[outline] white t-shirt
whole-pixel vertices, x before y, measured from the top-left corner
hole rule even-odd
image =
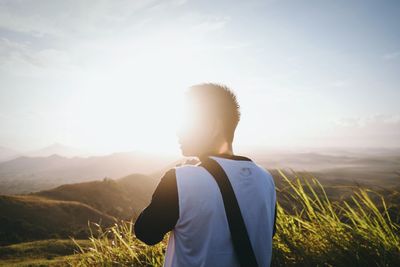
[[[195,165],[185,165],[174,168],[176,176],[176,186],[178,195],[179,215],[175,225],[170,234],[163,267],[235,267],[240,265],[234,251],[221,193],[215,180],[207,170],[201,166]],[[218,162],[226,173],[231,183],[237,199],[259,267],[270,267],[272,252],[272,240],[274,232],[276,213],[276,193],[274,181],[271,174],[267,170],[247,157],[233,155],[220,154],[209,156]]]

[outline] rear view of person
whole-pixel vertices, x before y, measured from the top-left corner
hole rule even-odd
[[[226,174],[236,197],[258,266],[266,267],[270,266],[272,255],[272,239],[275,233],[276,226],[276,194],[274,181],[270,173],[264,168],[248,157],[233,153],[232,144],[235,130],[240,118],[239,104],[234,93],[227,86],[211,83],[205,83],[192,86],[186,91],[183,114],[181,125],[177,133],[183,156],[196,157],[202,162],[195,165],[183,165],[174,167],[165,172],[152,196],[151,203],[142,210],[135,223],[134,230],[137,238],[149,245],[154,245],[162,241],[166,233],[170,232],[164,263],[164,267],[193,267],[197,266],[212,267],[233,267],[240,266],[238,256],[235,251],[224,205],[223,197],[216,181],[212,175],[201,163],[209,159],[216,161]]]

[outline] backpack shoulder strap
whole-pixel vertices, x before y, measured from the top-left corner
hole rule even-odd
[[[248,234],[234,191],[228,177],[223,169],[217,161],[208,157],[203,157],[198,165],[203,167],[213,176],[217,183],[221,192],[228,222],[235,251],[241,267],[257,267],[258,265]]]

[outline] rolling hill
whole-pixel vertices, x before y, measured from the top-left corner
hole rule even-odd
[[[100,180],[106,177],[116,179],[134,173],[140,173],[159,176],[159,171],[172,162],[178,162],[180,161],[172,158],[134,152],[121,152],[104,156],[80,157],[67,158],[56,154],[46,157],[28,157],[24,156],[16,158],[12,160],[0,163],[0,194],[24,194],[53,188],[64,184],[77,183],[95,180]]]
[[[86,238],[88,229],[87,221],[96,222],[102,221],[102,225],[109,225],[116,219],[135,219],[141,210],[149,203],[152,194],[159,180],[146,175],[138,174],[132,174],[115,180],[107,178],[102,180],[63,185],[52,189],[24,195],[6,195],[0,196],[0,245],[52,238],[67,238],[71,236],[79,238]]]
[[[0,245],[3,245],[27,241],[52,238],[67,238],[70,236],[86,237],[88,233],[87,226],[88,220],[95,222],[101,222],[102,225],[110,225],[114,222],[114,218],[88,205],[79,202],[69,201],[52,200],[36,196],[20,195],[18,196],[0,196]]]
[[[129,219],[135,217],[136,214],[147,205],[151,198],[151,195],[155,188],[158,180],[148,176],[140,174],[133,174],[116,180],[110,179],[104,179],[101,181],[95,181],[63,185],[53,189],[34,193],[32,195],[43,197],[48,199],[70,201],[75,201],[83,203],[95,208],[105,213],[121,219]]]
[[[56,238],[67,238],[71,236],[78,238],[88,238],[88,221],[95,222],[101,221],[103,225],[110,225],[117,219],[135,219],[141,210],[150,202],[152,194],[163,173],[170,168],[177,164],[173,162],[154,172],[151,176],[137,173],[131,174],[118,179],[104,178],[105,179],[63,185],[47,190],[21,195],[0,195],[0,246],[23,242]],[[37,170],[51,169],[56,166],[63,166],[68,159],[56,155],[46,158],[21,158],[17,160],[24,164],[26,169]],[[12,171],[11,164],[7,169]],[[47,166],[50,161],[52,167]]]

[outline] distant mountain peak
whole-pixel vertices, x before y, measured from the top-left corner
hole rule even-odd
[[[19,152],[15,150],[4,146],[0,146],[0,162],[5,161],[11,160],[19,156],[20,154]]]
[[[68,157],[68,158],[80,156],[86,156],[87,152],[81,150],[70,146],[65,145],[59,142],[55,142],[51,144],[50,145],[38,150],[31,151],[27,153],[25,153],[26,156],[33,157],[47,157],[51,156],[56,155],[59,157]]]
[[[50,158],[66,158],[58,154],[53,154],[47,157]]]

